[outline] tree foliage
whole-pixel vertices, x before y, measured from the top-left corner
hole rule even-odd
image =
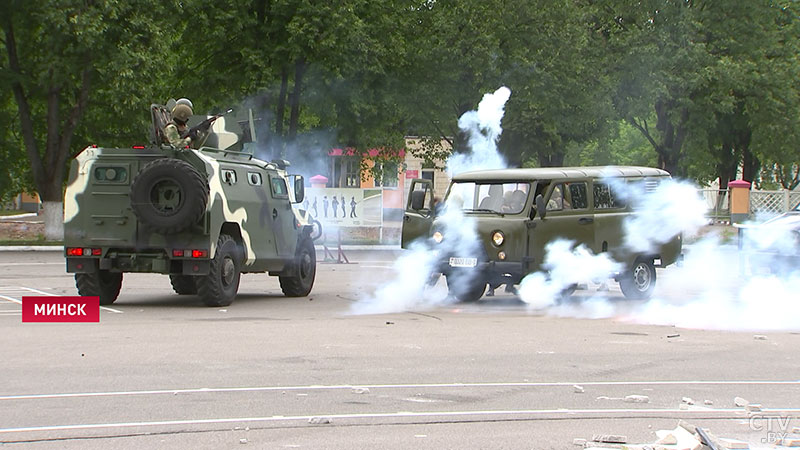
[[[482,95],[504,85],[513,91],[505,112],[500,148],[512,165],[608,164],[623,163],[657,165],[677,175],[707,181],[719,178],[723,184],[742,171],[745,178],[794,187],[798,184],[800,117],[800,16],[794,0],[756,0],[749,2],[677,0],[487,0],[479,3],[448,0],[314,2],[310,0],[128,1],[49,0],[35,4],[18,0],[2,0],[0,68],[0,117],[7,126],[0,130],[5,172],[0,191],[18,191],[29,182],[47,201],[60,199],[66,162],[89,143],[126,146],[146,138],[149,103],[187,96],[200,114],[241,103],[257,111],[259,142],[266,157],[283,156],[319,164],[331,148],[400,149],[405,135],[428,137],[433,144],[448,139],[456,151],[464,151],[466,142],[455,124],[462,113],[475,108]],[[443,154],[439,145],[430,145],[427,161]]]

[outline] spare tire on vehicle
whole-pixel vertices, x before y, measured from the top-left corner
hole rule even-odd
[[[144,166],[132,183],[130,196],[132,210],[142,224],[149,229],[159,233],[170,234],[179,232],[197,223],[205,212],[208,203],[209,191],[207,180],[191,164],[177,159],[165,158],[155,160]]]

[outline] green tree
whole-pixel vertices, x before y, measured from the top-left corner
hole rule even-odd
[[[150,84],[154,77],[169,75],[168,64],[175,20],[169,20],[172,13],[170,5],[150,0],[87,2],[76,0],[51,0],[45,5],[17,0],[5,0],[2,8],[5,12],[0,22],[2,28],[4,57],[1,82],[13,92],[18,112],[17,122],[37,191],[43,200],[47,239],[60,239],[62,234],[62,195],[66,165],[72,153],[73,140],[80,124],[89,110],[103,111],[93,116],[102,119],[87,129],[98,130],[106,127],[125,128],[113,119],[130,116],[130,110],[146,111],[147,105],[142,105],[141,98],[152,98]]]

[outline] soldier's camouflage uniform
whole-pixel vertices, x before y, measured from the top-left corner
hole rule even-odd
[[[205,142],[209,133],[206,131],[199,132],[197,138],[193,141],[190,137],[182,138],[180,136],[180,132],[174,122],[170,122],[164,129],[164,136],[168,143],[177,148],[183,148],[190,146],[195,149],[201,147]]]

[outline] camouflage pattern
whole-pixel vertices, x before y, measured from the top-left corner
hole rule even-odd
[[[292,208],[293,200],[289,177],[283,164],[258,160],[248,153],[205,147],[197,149],[186,147],[178,135],[177,146],[154,142],[142,148],[104,148],[88,147],[72,161],[65,197],[64,236],[65,248],[80,248],[95,249],[96,255],[67,258],[67,271],[77,273],[107,270],[113,272],[149,272],[203,276],[207,274],[221,233],[233,237],[243,254],[241,273],[268,272],[272,275],[287,275],[292,269],[299,243],[308,237],[312,227]],[[146,164],[159,159],[178,159],[191,165],[208,182],[208,202],[205,212],[198,222],[174,234],[165,234],[153,231],[142,223],[131,208],[131,186]],[[208,252],[205,257],[173,256],[173,250],[204,250]],[[179,132],[173,123],[164,128],[171,143]],[[192,117],[197,122],[205,117]]]
[[[189,137],[183,138],[180,137],[180,131],[178,127],[175,123],[169,123],[164,129],[164,135],[167,142],[168,143],[177,148],[182,148],[186,147],[190,145],[192,141]]]

